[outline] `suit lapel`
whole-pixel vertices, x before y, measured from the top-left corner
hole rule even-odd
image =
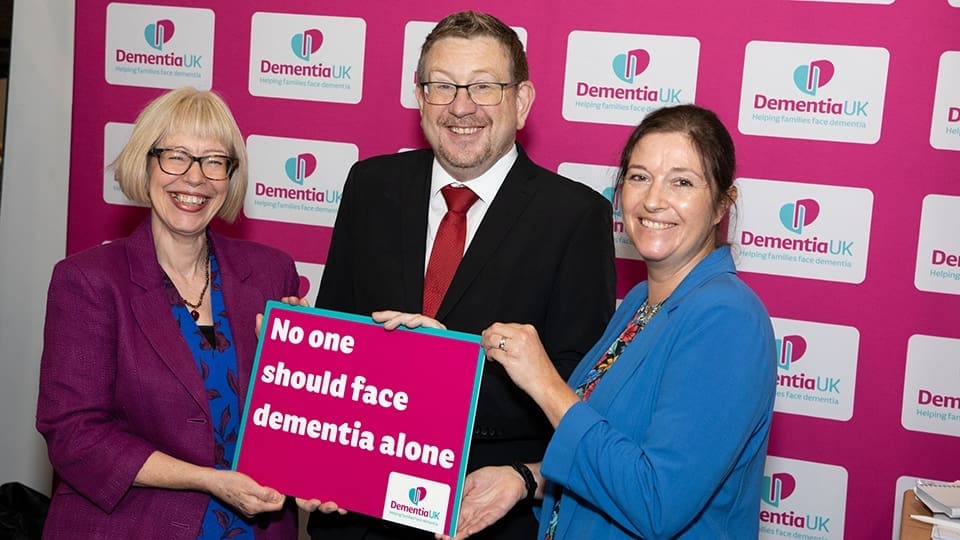
[[[209,408],[205,390],[194,359],[189,347],[182,338],[179,327],[171,314],[169,297],[163,286],[163,275],[157,259],[148,217],[127,240],[127,256],[131,281],[143,289],[143,293],[132,297],[130,301],[131,309],[138,325],[159,358],[168,368],[188,393],[209,416]]]
[[[433,154],[429,152],[419,152],[417,156],[417,160],[410,176],[389,184],[395,191],[394,196],[400,205],[400,231],[399,240],[402,244],[401,264],[402,268],[403,311],[417,313],[422,311],[423,283],[425,269],[426,237]]]
[[[535,172],[535,166],[518,146],[519,154],[516,161],[506,177],[493,202],[489,207],[460,264],[437,312],[437,319],[442,320],[454,307],[486,264],[495,254],[502,241],[511,231],[535,192],[535,187],[528,180]]]

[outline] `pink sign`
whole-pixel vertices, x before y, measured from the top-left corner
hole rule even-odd
[[[482,356],[479,336],[434,329],[399,329],[389,332],[366,317],[270,302],[267,306],[240,434],[236,469],[290,496],[334,501],[346,509],[433,532],[454,535],[482,370]]]

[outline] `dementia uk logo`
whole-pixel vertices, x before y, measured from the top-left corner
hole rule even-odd
[[[778,367],[785,370],[789,370],[792,363],[799,360],[803,355],[806,349],[806,340],[801,336],[795,334],[776,339],[776,347],[778,351]]]
[[[312,154],[306,152],[290,158],[285,161],[285,169],[288,179],[299,185],[303,185],[305,179],[313,174],[316,169],[317,163],[317,158]]]
[[[825,533],[830,533],[829,523],[831,518],[825,516],[806,514],[799,514],[792,510],[779,512],[773,510],[761,509],[760,514],[760,523],[768,523],[782,526],[792,529],[806,530]],[[794,476],[785,472],[780,472],[764,476],[762,482],[762,502],[771,507],[779,509],[782,502],[789,498],[796,490],[797,482]]]
[[[210,9],[182,8],[111,3],[107,10],[105,79],[111,84],[164,88],[172,88],[187,85],[209,90],[212,78],[214,14]]]
[[[302,60],[308,62],[310,61],[311,54],[316,53],[320,49],[323,39],[323,33],[318,29],[310,29],[294,35],[291,40],[291,47],[295,55]]]
[[[809,398],[816,400],[823,399],[833,404],[840,404],[836,397],[827,397],[831,394],[840,394],[839,385],[841,379],[825,376],[807,376],[805,372],[791,373],[792,365],[800,360],[806,350],[806,341],[801,335],[789,335],[775,340],[779,353],[778,369],[787,372],[777,375],[778,397],[784,397],[792,399],[804,399],[808,397],[795,392],[798,390],[805,390],[809,392],[818,394],[823,397]]]
[[[788,473],[777,473],[763,476],[762,481],[762,501],[773,507],[780,507],[780,501],[788,498],[796,490],[796,481],[794,477]]]
[[[159,51],[163,51],[163,46],[172,39],[175,31],[175,27],[174,22],[168,19],[164,19],[147,25],[144,30],[144,35],[147,45]],[[186,55],[176,55],[170,52],[170,54],[158,56],[153,56],[161,65],[174,66],[182,68],[202,67],[203,56],[194,54]],[[150,58],[150,55],[140,55],[145,57]],[[116,60],[120,60],[120,54]]]
[[[960,150],[960,51],[945,51],[940,57],[934,103],[933,118],[931,124],[930,143],[932,147],[944,150]]]
[[[801,92],[808,94],[812,96],[816,96],[818,88],[825,86],[833,77],[834,71],[834,65],[828,60],[818,60],[808,64],[798,66],[794,72],[794,83]]]
[[[918,290],[950,294],[960,294],[960,238],[956,233],[960,228],[960,197],[935,194],[929,194],[923,198],[916,259],[914,284]]]
[[[957,358],[960,358],[960,340],[944,337],[915,334],[910,337],[908,342],[901,419],[902,426],[907,430],[960,437],[960,370],[957,370]]]
[[[645,71],[650,62],[650,55],[645,49],[635,49],[626,53],[615,56],[613,60],[613,68],[616,75],[621,81],[632,84],[635,76],[639,75]]]
[[[804,226],[812,224],[816,219],[819,213],[819,203],[813,199],[802,199],[792,203],[784,204],[780,209],[780,220],[786,229],[797,234],[802,234]]]
[[[741,232],[740,239],[741,246],[754,246],[762,248],[772,248],[786,252],[786,254],[771,253],[770,257],[780,257],[794,262],[824,264],[835,264],[849,268],[853,265],[845,259],[853,257],[854,241],[835,239],[822,240],[819,236],[803,236],[804,227],[813,224],[819,214],[819,203],[814,199],[806,198],[783,204],[779,211],[779,221],[785,230],[795,236],[769,235],[761,235],[745,230]],[[811,258],[816,255],[832,255],[842,257],[835,262],[817,257],[821,261]]]
[[[426,496],[426,489],[420,485],[419,487],[411,488],[409,492],[409,499],[414,505],[418,505]]]
[[[249,188],[246,193],[244,213],[249,218],[313,225],[332,226],[342,197],[342,188],[349,169],[358,157],[357,146],[346,143],[305,140],[252,135],[247,140],[250,158]]]
[[[693,102],[695,98],[699,51],[699,41],[692,37],[664,36],[576,31],[569,34],[564,87],[563,115],[566,120],[628,125],[635,125],[648,113],[662,106]]]
[[[771,318],[775,331],[778,356],[777,388],[774,410],[778,412],[844,421],[849,420],[852,416],[859,345],[859,331],[852,327],[813,322]]]
[[[768,456],[762,482],[761,505],[759,514],[760,528],[759,538],[764,540],[785,537],[812,540],[824,540],[841,539],[843,535],[843,517],[846,494],[846,471],[839,467],[811,462]]]
[[[257,12],[251,18],[251,47],[248,85],[251,95],[296,99],[348,103],[359,103],[362,92],[362,76],[365,35],[365,22],[358,18],[311,16]]]
[[[425,518],[432,520],[438,520],[443,519],[439,511],[419,507],[420,503],[425,499],[427,491],[424,487],[420,486],[409,489],[408,497],[413,506],[408,505],[394,500],[390,500],[390,509]]]
[[[878,48],[753,41],[746,46],[738,128],[748,134],[846,142],[873,143],[879,140],[889,55],[885,49]]]
[[[435,532],[442,532],[445,526],[449,507],[450,491],[449,485],[393,471],[389,475],[384,500],[383,519]]]
[[[338,204],[342,196],[340,190],[323,190],[310,186],[301,189],[281,186],[273,186],[257,181],[255,185],[255,194],[259,197],[263,195],[264,199],[256,199],[253,204],[261,206],[269,206],[277,208],[316,211],[329,211],[330,205]],[[306,179],[313,175],[317,168],[317,159],[312,153],[301,153],[287,159],[284,164],[284,169],[287,179],[299,186],[303,186]],[[312,205],[303,203],[318,203],[318,205]]]
[[[426,498],[427,490],[424,486],[412,487],[408,492],[408,498],[413,506],[407,505],[391,499],[390,506],[391,509],[419,516],[433,520],[438,520],[442,518],[439,511],[419,508],[420,503]]]
[[[323,40],[323,33],[318,29],[313,28],[294,34],[291,40],[291,49],[295,57],[306,64],[294,63],[275,63],[268,59],[260,59],[260,73],[300,77],[300,79],[284,79],[283,84],[290,85],[318,87],[322,85],[327,86],[322,80],[327,79],[343,80],[345,84],[352,79],[351,72],[352,66],[340,65],[325,65],[321,62],[310,64],[312,55],[320,50]],[[267,81],[280,80],[261,77],[261,81]]]
[[[144,35],[148,45],[158,51],[162,51],[163,45],[169,41],[174,34],[175,29],[173,21],[168,19],[164,19],[152,24],[145,26]]]
[[[622,98],[636,103],[647,102],[655,102],[661,105],[648,109],[648,112],[658,107],[680,104],[680,96],[681,90],[676,88],[651,88],[645,84],[642,88],[633,88],[593,87],[586,83],[577,83],[577,96],[583,96],[588,95],[592,97],[613,97]],[[620,80],[629,84],[634,84],[635,78],[646,70],[650,62],[650,55],[645,49],[636,49],[614,56],[612,63],[613,74]]]
[[[847,100],[835,102],[832,97],[817,100],[795,99],[791,97],[772,97],[758,92],[754,97],[754,108],[761,110],[781,111],[793,113],[814,113],[824,115],[851,117],[856,120],[856,127],[865,127],[864,120],[869,116],[867,110],[868,102],[859,100]],[[818,60],[796,67],[793,76],[794,85],[802,93],[816,97],[819,89],[823,87],[834,77],[834,64],[828,60]],[[812,123],[816,125],[840,125],[838,120],[822,120],[812,117],[780,115],[777,120],[787,122]]]
[[[871,192],[865,189],[761,180],[742,178],[737,181],[742,195],[734,212],[737,217],[731,221],[737,228],[731,231],[730,242],[739,246],[738,268],[742,270],[809,278],[858,283],[864,279],[873,196]]]

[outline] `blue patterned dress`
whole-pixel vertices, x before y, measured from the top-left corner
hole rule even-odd
[[[216,257],[210,249],[210,298],[213,320],[211,331],[214,338],[211,343],[197,325],[170,280],[165,280],[171,292],[171,308],[183,336],[193,354],[206,388],[215,443],[215,468],[220,469],[230,469],[235,455],[240,419],[240,394],[237,359],[227,313],[224,304],[219,268]],[[198,539],[254,539],[254,531],[251,522],[246,520],[229,506],[212,497],[203,519]]]
[[[610,368],[616,361],[627,346],[657,312],[663,304],[663,301],[648,307],[646,300],[641,306],[633,319],[622,332],[619,337],[615,340],[593,368],[586,374],[583,381],[575,388],[575,392],[583,401],[587,401],[593,390]],[[544,540],[554,540],[559,516],[561,497],[557,495],[551,514]]]

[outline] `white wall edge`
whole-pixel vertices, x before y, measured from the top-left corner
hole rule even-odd
[[[11,61],[0,211],[0,313],[0,454],[0,483],[18,481],[45,493],[50,493],[52,475],[43,438],[36,432],[34,424],[46,294],[52,267],[65,254],[73,75],[75,2],[61,0],[14,1]]]

